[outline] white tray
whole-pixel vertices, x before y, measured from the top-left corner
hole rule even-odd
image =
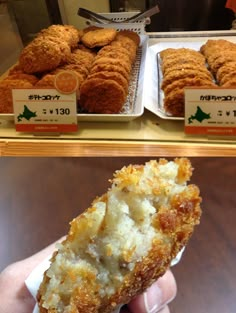
[[[129,93],[127,97],[127,100],[121,113],[117,114],[93,114],[77,113],[77,121],[106,122],[127,122],[132,120],[142,115],[144,111],[144,98],[143,96],[144,92],[143,88],[144,84],[144,76],[146,55],[148,40],[148,36],[144,35],[140,35],[141,42],[135,63],[132,70],[130,82]],[[14,114],[0,114],[0,125],[4,123],[4,121],[14,121]]]
[[[222,38],[231,41],[236,42],[236,38],[232,36],[223,36],[225,35],[213,37],[216,35],[213,33],[208,36],[200,37],[192,37],[180,38],[178,40],[171,38],[164,38],[166,39],[159,38],[151,39],[152,43],[148,46],[146,55],[145,74],[145,79],[144,77],[145,84],[144,88],[145,100],[145,108],[152,112],[158,116],[163,119],[172,120],[184,120],[184,117],[175,117],[170,115],[166,113],[163,104],[164,96],[163,92],[160,87],[161,85],[162,74],[158,63],[159,53],[163,50],[169,48],[189,48],[194,50],[199,51],[201,46],[206,43],[207,39],[218,39]]]

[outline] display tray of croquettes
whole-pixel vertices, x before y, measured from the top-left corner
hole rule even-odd
[[[55,83],[57,77],[64,71],[70,71],[76,76],[78,84],[76,90],[78,120],[93,121],[129,121],[143,114],[144,109],[143,98],[143,79],[144,65],[147,42],[147,36],[138,34],[131,30],[117,30],[113,28],[107,28],[92,26],[79,30],[71,25],[52,25],[40,31],[31,42],[22,49],[17,64],[12,67],[0,82],[0,118],[13,119],[13,108],[12,89],[21,88],[39,89],[44,88],[48,89],[57,87]]]
[[[150,110],[163,119],[176,120],[184,120],[185,104],[185,87],[214,88],[236,88],[236,40],[232,37],[224,37],[220,38],[216,37],[208,37],[206,38],[183,38],[178,40],[172,39],[161,41],[160,39],[152,40],[153,43],[148,47],[148,51],[146,69],[153,82],[153,87],[149,89],[150,91],[145,102]]]
[[[0,83],[0,120],[14,120],[12,90],[16,88],[55,88],[55,80],[63,71],[71,71],[76,77],[78,82],[77,93],[77,117],[79,121],[112,122],[130,121],[143,115],[145,108],[163,119],[176,120],[184,120],[185,104],[185,87],[214,88],[236,88],[236,40],[233,34],[218,36],[213,32],[207,36],[194,36],[182,37],[177,34],[171,34],[165,38],[158,35],[140,35],[132,30],[119,30],[94,26],[90,26],[80,31],[72,25],[52,25],[45,29],[41,30],[31,42],[21,50],[18,61],[4,76]]]

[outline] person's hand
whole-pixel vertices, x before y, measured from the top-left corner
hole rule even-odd
[[[21,313],[32,313],[35,305],[35,301],[25,285],[24,282],[34,268],[51,254],[55,249],[55,243],[34,255],[26,259],[10,265],[0,274],[0,313],[10,313],[14,312]],[[170,270],[168,271],[143,294],[137,297],[121,309],[120,313],[154,313],[158,312],[163,313],[170,313],[167,304],[175,297],[177,288],[174,277]]]

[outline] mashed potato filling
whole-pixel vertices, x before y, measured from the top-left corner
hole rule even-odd
[[[186,163],[168,162],[164,160],[158,163],[154,161],[147,162],[144,166],[135,166],[125,167],[115,173],[111,187],[108,192],[93,202],[90,208],[71,222],[71,228],[66,240],[58,246],[58,251],[54,256],[53,261],[45,276],[47,283],[41,299],[42,307],[46,309],[57,310],[52,312],[72,312],[76,301],[76,294],[81,293],[86,290],[93,290],[96,297],[109,299],[125,281],[127,276],[143,258],[147,256],[155,240],[164,240],[168,246],[172,239],[165,236],[153,221],[161,208],[171,208],[171,199],[177,194],[181,193],[187,188],[186,181],[188,177],[183,175]]]

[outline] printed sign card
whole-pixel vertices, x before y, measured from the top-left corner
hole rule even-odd
[[[79,87],[78,77],[74,72],[65,70],[66,71],[61,71],[57,74],[55,76],[52,87],[39,89],[16,89],[12,90],[13,103],[15,122],[16,131],[25,132],[58,133],[71,132],[75,132],[78,130],[77,119],[77,99]]]
[[[16,131],[25,132],[70,132],[74,132],[78,130],[77,119],[76,94],[77,93],[63,94],[55,89],[13,89],[13,98],[15,122]]]
[[[185,88],[185,134],[196,134],[219,135],[236,135],[236,89],[224,89],[218,88],[214,89],[210,88]]]

